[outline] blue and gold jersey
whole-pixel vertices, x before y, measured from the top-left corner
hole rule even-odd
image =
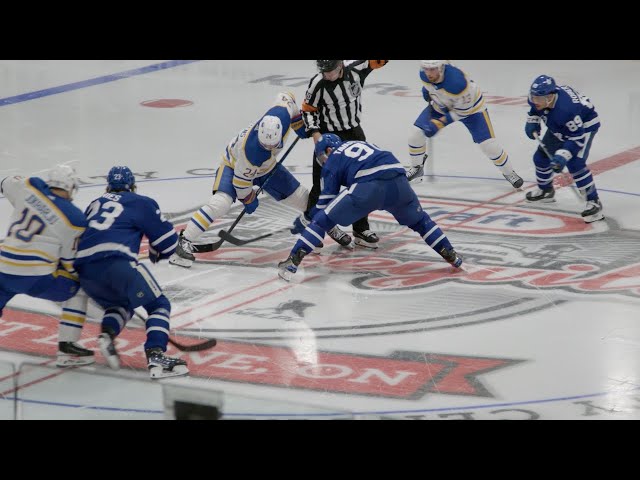
[[[87,222],[81,210],[70,201],[53,194],[43,179],[36,177],[25,178],[24,177],[6,177],[0,184],[0,190],[15,208],[10,220],[10,225],[5,239],[0,251],[0,272],[13,275],[28,276],[38,276],[51,274],[57,271],[61,274],[75,275],[73,264],[80,236],[85,230]]]
[[[431,98],[433,108],[439,113],[444,114],[448,111],[455,121],[474,114],[486,110],[484,99],[480,90],[475,82],[471,79],[459,68],[451,64],[445,64],[443,77],[441,82],[437,83],[431,83],[422,68],[419,73],[422,84],[429,94]]]
[[[291,129],[301,138],[306,138],[305,129],[301,114],[291,93],[279,94],[275,105],[268,110],[257,122],[251,124],[240,132],[230,141],[225,150],[222,157],[222,163],[234,170],[233,185],[236,191],[237,198],[242,199],[248,196],[251,192],[254,179],[264,176],[273,170],[277,162],[277,156],[286,142]],[[268,150],[261,146],[258,140],[258,126],[264,116],[274,116],[279,118],[282,125],[283,138],[279,147],[273,150]]]

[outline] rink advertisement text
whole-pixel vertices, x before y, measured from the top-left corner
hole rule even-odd
[[[484,374],[516,364],[522,360],[424,352],[392,351],[386,356],[360,355],[301,348],[295,348],[227,341],[220,341],[215,348],[205,352],[181,353],[169,346],[169,354],[187,357],[191,376],[220,380],[297,389],[403,399],[418,399],[430,393],[492,398],[492,394],[479,378]],[[0,321],[0,344],[4,349],[29,354],[54,356],[57,348],[57,324],[51,317],[36,313],[7,309],[5,315]],[[142,346],[145,339],[144,331],[128,328],[119,335],[116,344],[123,367],[146,371],[146,360]],[[87,324],[80,345],[97,351],[98,325]],[[182,344],[192,341],[189,337],[177,337]],[[103,358],[97,357],[97,363],[104,363]]]

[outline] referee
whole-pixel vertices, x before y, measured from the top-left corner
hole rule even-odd
[[[344,141],[366,140],[365,133],[360,125],[362,112],[361,97],[365,79],[372,71],[385,65],[389,60],[357,60],[345,66],[344,60],[316,60],[318,72],[310,81],[302,108],[304,122],[307,134],[317,142],[323,133],[334,133]],[[369,229],[368,216],[353,223],[354,244],[374,249],[378,247],[379,237]],[[295,222],[297,228],[310,222],[309,212],[319,199],[321,188],[320,182],[322,165],[314,156],[313,169],[313,186],[310,193],[306,212]],[[327,232],[329,236],[342,246],[348,246],[351,242],[351,237],[337,227]]]

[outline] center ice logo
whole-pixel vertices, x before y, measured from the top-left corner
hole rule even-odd
[[[399,226],[386,212],[376,212],[370,216],[371,227],[381,235],[381,248],[374,252],[362,250],[346,251],[328,241],[322,254],[307,256],[303,265],[301,279],[313,277],[332,293],[310,288],[297,289],[292,296],[301,301],[324,306],[305,310],[303,329],[299,322],[288,322],[283,328],[283,317],[299,318],[292,312],[276,313],[283,300],[279,295],[263,297],[258,304],[234,308],[223,318],[218,317],[212,334],[221,329],[233,338],[270,339],[298,336],[319,338],[376,335],[435,330],[495,321],[549,308],[555,303],[582,298],[586,295],[618,295],[640,301],[640,233],[620,228],[612,219],[587,225],[576,214],[536,209],[523,204],[513,205],[485,204],[457,199],[421,197],[422,206],[446,232],[469,266],[468,271],[454,271],[425,245],[413,231]],[[264,205],[261,217],[247,219],[233,231],[239,238],[250,238],[278,230],[277,234],[245,247],[228,246],[198,257],[198,262],[271,269],[287,255],[295,240],[286,228],[297,213],[270,200]],[[345,295],[349,302],[358,302],[358,308],[345,312],[335,303],[335,295]],[[234,217],[217,224],[215,230],[228,227]],[[554,294],[554,302],[548,301],[551,290]],[[421,295],[417,306],[415,295]],[[242,318],[242,328],[236,328]]]

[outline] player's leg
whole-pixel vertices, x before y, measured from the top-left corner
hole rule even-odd
[[[447,237],[440,228],[421,207],[420,202],[418,198],[405,177],[400,176],[393,180],[397,192],[396,198],[388,197],[385,202],[384,209],[388,211],[395,217],[399,224],[407,226],[418,233],[428,245],[454,267],[459,267],[462,263],[462,257],[458,255]]]
[[[586,200],[586,203],[581,215],[586,223],[590,223],[604,219],[603,209],[593,177],[591,172],[587,165],[587,161],[593,139],[596,132],[590,132],[585,134],[581,142],[583,146],[573,158],[567,162],[567,167],[573,178],[576,185]]]
[[[525,197],[528,202],[535,203],[546,203],[555,202],[555,192],[552,181],[554,173],[551,167],[549,158],[540,144],[533,155],[533,161],[535,168],[537,188],[527,193]],[[547,130],[541,142],[549,153],[554,152],[562,146],[562,142],[553,135],[550,130]]]
[[[379,238],[376,233],[371,230],[368,218],[368,213],[374,210],[369,210],[366,215],[352,223],[353,239],[354,244],[363,247],[377,250],[378,246]],[[366,137],[361,125],[344,132],[337,132],[343,141],[366,141]],[[344,246],[348,246],[345,238],[341,242],[342,235],[346,235],[337,226],[327,232],[329,236],[339,243]],[[339,225],[348,225],[344,223],[336,222]]]
[[[425,163],[428,157],[427,146],[427,138],[422,127],[425,127],[431,120],[431,107],[426,107],[420,114],[410,129],[408,140],[408,145],[410,161],[410,165],[406,169],[406,176],[410,182],[417,183],[423,181]]]
[[[91,364],[95,362],[94,352],[81,346],[77,343],[80,339],[83,327],[85,323],[88,301],[88,295],[80,288],[73,297],[64,302],[58,331],[58,350],[56,364],[59,367],[63,367],[85,365]]]
[[[175,252],[169,259],[169,263],[187,268],[191,267],[195,259],[192,245],[202,234],[208,230],[215,220],[223,216],[228,212],[236,198],[235,189],[232,184],[234,172],[232,168],[227,165],[223,162],[217,170],[216,176],[213,187],[213,192],[208,202],[195,212],[188,223],[186,229],[180,232],[180,237],[178,245]]]
[[[493,127],[487,110],[482,111],[461,119],[461,121],[471,133],[473,140],[500,171],[505,178],[517,189],[521,188],[523,184],[523,180],[514,170],[509,160],[509,156],[495,137]]]
[[[344,190],[323,210],[317,213],[309,224],[300,234],[287,260],[278,264],[279,276],[286,280],[290,280],[304,257],[321,243],[326,232],[332,229],[337,224],[350,224],[357,219],[382,206],[383,195],[376,181],[359,184],[354,184],[348,189]]]

